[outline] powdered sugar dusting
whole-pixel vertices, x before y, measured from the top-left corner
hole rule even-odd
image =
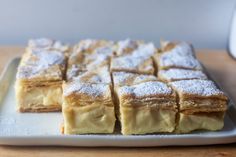
[[[89,39],[85,39],[87,40],[84,40],[79,43],[77,51],[82,51],[86,50],[95,45],[97,41],[95,40]]]
[[[171,52],[174,53],[175,53],[182,56],[194,56],[194,53],[192,48],[191,45],[185,42],[180,42],[182,43],[179,43],[175,46],[176,47],[172,49]]]
[[[180,80],[182,81],[171,82],[170,85],[172,86],[179,92],[190,94],[192,94],[202,96],[212,96],[223,95],[224,93],[218,89],[212,81],[208,80]]]
[[[112,56],[114,51],[114,48],[111,46],[103,46],[105,47],[100,47],[94,50],[94,53],[99,55]]]
[[[120,41],[117,43],[118,47],[116,52],[118,56],[123,55],[124,53],[128,53],[125,51],[132,50],[130,51],[137,49],[140,43],[140,41],[136,41],[128,39]]]
[[[200,69],[198,70],[202,69],[201,65],[197,59],[196,59],[192,56],[183,56],[176,53],[169,52],[162,54],[159,61],[159,65],[163,67],[173,67],[180,68],[178,67],[182,68],[195,69]]]
[[[45,48],[46,49],[52,47],[52,46],[54,42],[52,39],[44,38],[40,38],[36,39],[30,39],[28,42],[28,46],[31,48],[43,48],[41,49]]]
[[[139,67],[141,67],[146,71],[153,70],[154,68],[152,64],[152,60],[151,57],[155,52],[156,51],[155,46],[151,43],[147,43],[149,44],[143,44],[138,47],[138,49],[137,49],[130,54],[128,55],[117,57],[113,57],[112,60],[111,65],[111,69],[115,71],[118,70],[122,69],[127,70],[135,70],[137,71]],[[145,62],[149,62],[149,64],[146,64],[144,65]]]
[[[86,63],[85,61],[86,67],[86,69],[89,70],[93,70],[95,68],[103,66],[108,66],[109,57],[105,55],[94,55],[93,57],[92,55],[90,59],[89,57],[86,59],[90,60],[86,65]]]
[[[119,57],[115,58],[112,59],[112,65],[111,65],[114,69],[115,67],[119,68],[125,68],[129,69],[138,67],[141,63],[142,63],[147,59],[143,59],[142,57],[124,56],[123,57]]]
[[[151,75],[147,75],[137,74],[125,72],[114,72],[112,73],[113,77],[113,81],[115,86],[118,85],[118,86],[131,85],[146,81],[154,81],[158,79],[155,76]]]
[[[98,70],[82,72],[78,75],[75,77],[73,77],[73,81],[77,81],[85,83],[99,83],[110,84],[111,82],[111,78],[108,67],[104,67],[99,69]]]
[[[150,58],[146,58],[141,56],[136,56],[128,55],[130,56],[125,56],[113,58],[111,64],[111,68],[113,71],[120,70],[126,70],[139,71],[139,72],[143,71],[147,71],[147,72],[154,69],[153,65],[152,64],[152,60]],[[149,62],[149,64],[144,64],[145,62]],[[142,69],[138,69],[141,67],[142,67]]]
[[[38,38],[36,39],[30,39],[28,43],[28,47],[32,50],[54,50],[63,51],[63,52],[68,50],[69,49],[68,45],[62,43],[62,42],[55,40],[47,38]]]
[[[76,65],[74,64],[69,68],[67,70],[66,76],[67,80],[70,80],[74,77],[78,76],[78,75],[80,71],[80,68]]]
[[[29,59],[24,62],[24,65],[19,67],[19,72],[18,70],[17,78],[31,78],[36,76],[42,72],[55,65],[60,65],[64,64],[65,60],[65,57],[62,52],[58,51],[49,51],[43,50],[45,51],[37,50],[33,50]],[[52,74],[54,73],[56,72],[52,72]]]
[[[146,43],[148,44],[143,44],[138,47],[139,48],[135,50],[132,54],[133,57],[139,57],[148,58],[152,56],[156,51],[156,49],[153,43]]]
[[[171,69],[167,70],[163,70],[159,71],[159,74],[157,74],[166,80],[176,80],[193,79],[207,79],[207,76],[201,71],[188,70],[182,69]]]
[[[103,84],[94,84],[82,83],[78,81],[72,81],[74,82],[67,83],[67,85],[65,89],[63,90],[63,94],[64,96],[68,96],[73,93],[80,94],[85,94],[92,97],[98,97],[105,96],[110,93],[110,90],[109,85]]]
[[[172,89],[169,87],[164,83],[156,81],[149,81],[151,82],[146,82],[131,86],[124,86],[119,88],[118,91],[120,95],[132,95],[136,97],[142,97],[154,95],[170,95],[172,93]]]
[[[114,42],[112,41],[103,40],[89,39],[85,39],[87,40],[83,40],[79,42],[79,44],[75,46],[74,51],[76,53],[86,51],[84,52],[89,51],[95,51],[97,49],[102,48],[100,47],[112,48],[114,44]]]

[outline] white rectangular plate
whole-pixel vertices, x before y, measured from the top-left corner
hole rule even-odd
[[[20,58],[15,58],[8,64],[3,73],[0,82],[0,90],[1,88],[0,97],[0,144],[5,145],[52,145],[75,146],[106,146],[129,147],[138,147],[159,146],[182,145],[199,145],[220,144],[236,142],[236,111],[232,103],[229,104],[229,109],[225,118],[225,126],[222,131],[213,132],[199,131],[188,134],[161,134],[139,135],[124,136],[118,133],[110,135],[108,134],[80,135],[62,135],[60,132],[60,128],[62,121],[62,117],[61,113],[17,113],[15,105],[16,107],[14,88],[16,70],[19,63]]]

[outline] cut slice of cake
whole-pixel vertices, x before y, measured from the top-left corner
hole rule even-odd
[[[115,116],[114,106],[112,98],[111,86],[108,84],[100,84],[82,83],[78,81],[72,81],[63,84],[63,107],[62,111],[64,119],[64,134],[79,134],[102,133],[113,133],[116,119]]]
[[[21,112],[40,112],[59,111],[61,110],[62,98],[62,82],[64,78],[66,63],[66,58],[63,52],[59,51],[44,50],[40,50],[36,50],[28,51],[23,56],[18,69],[15,87],[17,104],[17,109]]]
[[[172,89],[165,84],[161,82],[155,81],[148,82],[144,82],[139,84],[128,86],[119,87],[115,89],[118,96],[119,109],[120,115],[119,117],[121,125],[121,131],[123,135],[138,134],[158,133],[163,132],[173,132],[175,128],[175,116],[177,111],[176,98],[175,94]]]
[[[213,82],[209,80],[183,80],[169,83],[174,89],[177,93],[179,98],[179,116],[177,128],[176,132],[183,133],[187,133],[196,130],[211,130],[213,131],[222,129],[224,125],[224,115],[227,108],[227,98],[223,92],[217,88]]]

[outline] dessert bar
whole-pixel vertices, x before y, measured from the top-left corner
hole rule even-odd
[[[149,82],[144,82],[139,84],[128,86],[124,86],[116,88],[116,93],[118,97],[119,108],[119,112],[120,116],[119,117],[121,125],[121,130],[122,134],[126,135],[135,134],[144,134],[162,132],[173,132],[175,128],[175,117],[177,112],[176,99],[175,94],[172,89],[165,84],[161,82],[155,81],[151,81]]]
[[[227,108],[227,98],[222,91],[219,90],[212,81],[208,80],[183,80],[169,83],[177,93],[179,98],[178,99],[179,117],[176,132],[183,133],[187,133],[195,130],[199,130],[203,129],[207,130],[211,130],[213,131],[222,129],[224,124],[224,115]]]
[[[16,93],[17,107],[20,112],[38,112],[57,111],[61,110],[62,99],[62,82],[64,78],[66,65],[66,58],[63,52],[54,50],[46,50],[36,49],[38,50],[33,49],[33,50],[25,52],[18,68],[17,77],[15,87]]]
[[[63,84],[63,109],[62,109],[64,120],[64,134],[77,134],[100,133],[113,133],[116,119],[115,116],[114,106],[111,91],[111,86],[108,84],[101,84],[82,83],[78,81],[72,81]]]
[[[118,72],[120,71],[137,73],[142,74],[154,74],[155,71],[152,57],[151,57],[156,51],[156,49],[152,43],[147,43],[149,44],[143,44],[141,45],[135,50],[131,53],[127,55],[116,57],[112,57],[111,62],[111,71],[114,72]]]

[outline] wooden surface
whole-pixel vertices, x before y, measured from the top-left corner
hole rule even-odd
[[[150,157],[154,156],[163,157],[188,157],[192,156],[201,157],[212,157],[210,156],[219,157],[231,157],[236,156],[236,142],[235,144],[221,145],[204,146],[188,147],[164,147],[142,148],[90,148],[68,147],[28,147],[6,146],[0,146],[0,157],[15,157],[17,156],[28,157],[32,156],[37,157],[51,156],[49,157],[66,157],[64,156],[80,157],[84,156],[89,157],[102,157],[106,156],[113,157],[119,156],[126,157],[139,157],[143,156]],[[221,50],[198,50],[197,56],[202,62],[206,67],[215,80],[221,84],[224,89],[231,97],[236,103],[236,60],[231,59],[225,51]],[[18,47],[0,47],[0,73],[8,61],[14,57],[22,54],[23,49]]]

